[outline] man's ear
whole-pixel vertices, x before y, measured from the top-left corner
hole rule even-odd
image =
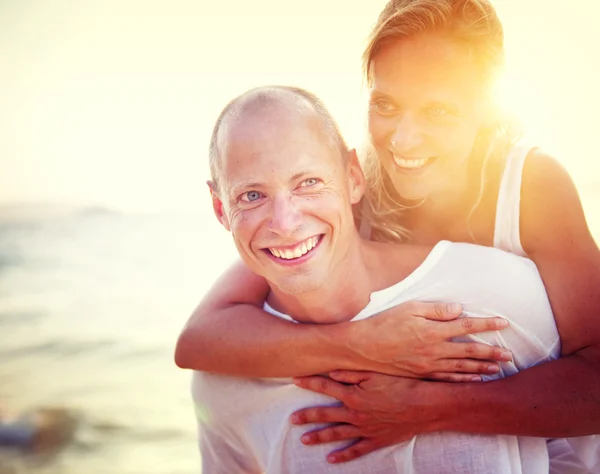
[[[216,183],[213,181],[206,181],[209,188],[212,200],[213,208],[215,215],[219,221],[225,228],[228,231],[230,231],[230,227],[228,219],[223,209],[223,204],[218,194],[217,189]]]
[[[349,184],[350,198],[352,204],[356,204],[362,199],[366,186],[364,174],[360,165],[355,148],[348,151],[347,160],[347,164]]]

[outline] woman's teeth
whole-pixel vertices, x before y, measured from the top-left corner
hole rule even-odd
[[[269,248],[270,253],[278,258],[287,259],[293,259],[298,258],[302,256],[311,250],[315,247],[319,240],[319,236],[314,236],[302,242],[291,248],[290,247],[284,248]]]
[[[393,155],[393,158],[396,165],[401,168],[409,169],[413,170],[414,169],[418,169],[423,167],[429,162],[429,158],[419,159],[406,159]]]

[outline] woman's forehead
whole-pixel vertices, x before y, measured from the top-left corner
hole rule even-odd
[[[455,100],[469,99],[479,87],[481,77],[478,66],[472,55],[472,51],[466,46],[440,36],[418,36],[420,37],[402,39],[390,43],[380,49],[373,59],[370,72],[371,80],[370,89],[391,96],[419,97],[423,95],[438,94],[455,96]]]

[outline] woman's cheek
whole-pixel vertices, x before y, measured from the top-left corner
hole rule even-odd
[[[387,147],[386,142],[387,137],[390,136],[393,131],[393,121],[387,118],[382,117],[375,113],[369,114],[368,127],[369,135],[372,143],[376,148],[381,147]]]

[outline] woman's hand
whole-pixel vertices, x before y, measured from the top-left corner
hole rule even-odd
[[[459,304],[433,303],[409,301],[389,309],[375,316],[351,323],[349,341],[349,348],[371,367],[373,371],[408,377],[457,382],[480,381],[481,377],[476,374],[493,374],[499,371],[497,361],[509,361],[512,357],[510,351],[503,348],[475,342],[451,342],[452,337],[504,329],[508,326],[508,321],[502,318],[459,318],[463,309]]]
[[[331,396],[341,401],[342,405],[337,407],[327,406],[306,408],[292,413],[291,422],[297,425],[316,423],[333,423],[329,426],[305,433],[301,439],[303,444],[314,445],[338,441],[356,441],[349,446],[329,454],[327,460],[332,463],[346,462],[358,458],[378,449],[406,441],[420,433],[436,431],[436,418],[427,407],[435,405],[435,401],[419,388],[432,383],[403,377],[398,377],[369,372],[335,371],[327,377],[319,376],[297,378],[293,381],[300,387]]]

